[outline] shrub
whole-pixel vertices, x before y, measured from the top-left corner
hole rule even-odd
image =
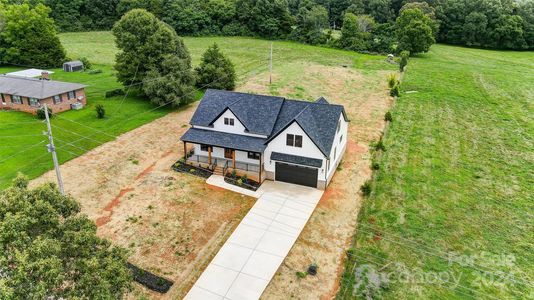
[[[371,166],[372,170],[379,170],[380,168],[380,164],[377,162],[373,162]]]
[[[105,94],[105,98],[108,98],[118,96],[125,95],[125,91],[123,89],[119,88],[117,89],[111,90],[106,92]]]
[[[400,54],[401,58],[399,66],[400,72],[403,72],[405,67],[408,63],[408,59],[410,55],[410,52],[406,50],[403,51],[402,50]]]
[[[197,86],[202,89],[206,88],[210,88],[226,90],[233,90],[235,87],[236,75],[233,63],[230,60],[227,56],[222,53],[217,44],[212,44],[202,56],[200,65],[196,68],[197,80]]]
[[[307,274],[308,276],[307,272],[303,272],[300,271],[296,272],[297,277],[302,279],[305,278],[306,278]]]
[[[399,96],[399,93],[400,89],[399,84],[395,84],[390,90],[390,96],[395,97]]]
[[[241,186],[243,184],[243,180],[241,178],[237,180],[237,185]]]
[[[384,117],[384,120],[388,122],[392,122],[392,115],[390,111],[386,112],[386,113]]]
[[[96,70],[91,70],[87,71],[87,74],[93,75],[94,74],[99,74],[103,72],[101,69],[94,69]]]
[[[105,109],[103,105],[101,104],[97,104],[95,108],[95,109],[97,116],[98,119],[103,119],[105,116]]]
[[[371,194],[372,189],[370,180],[367,180],[360,188],[361,191],[363,195],[367,197],[368,196]]]
[[[398,83],[397,77],[395,73],[392,73],[388,75],[387,79],[389,88],[391,89],[393,87]]]
[[[46,119],[46,117],[44,107],[40,108],[39,108],[36,113],[37,118],[42,119],[42,120]],[[52,118],[53,115],[52,114],[53,112],[51,108],[49,106],[48,108],[49,118]]]
[[[374,145],[374,149],[377,151],[384,151],[386,150],[385,145],[384,145],[382,140],[380,140]]]
[[[232,178],[236,179],[235,178],[237,177],[235,168],[234,170],[232,170],[231,174]]]
[[[84,70],[88,70],[92,69],[92,64],[87,57],[81,57],[77,59],[83,63]]]
[[[245,175],[243,175],[241,179],[242,179],[243,183],[247,184],[248,182],[248,177],[245,173]]]

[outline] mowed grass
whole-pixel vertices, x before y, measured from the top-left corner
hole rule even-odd
[[[86,89],[88,104],[83,110],[64,112],[52,120],[54,134],[60,163],[70,160],[105,142],[112,140],[116,136],[161,117],[174,110],[168,106],[158,108],[139,96],[135,90],[131,89],[126,97],[120,96],[106,99],[104,95],[106,91],[120,88],[121,84],[116,81],[113,65],[116,52],[113,35],[109,32],[88,32],[84,33],[68,33],[60,34],[60,39],[70,58],[86,57],[94,64],[93,69],[102,69],[102,74],[67,73],[59,69],[53,69],[52,79],[87,84]],[[386,62],[383,56],[364,55],[351,52],[279,41],[274,42],[251,38],[227,37],[184,38],[192,58],[193,67],[198,65],[202,54],[211,44],[217,43],[230,58],[235,65],[239,85],[256,76],[266,76],[270,47],[272,42],[274,55],[273,68],[281,73],[291,72],[290,67],[296,62],[311,63],[326,66],[338,66],[342,65],[359,69],[362,73],[395,68]],[[45,147],[48,142],[42,133],[47,127],[30,114],[12,111],[8,112],[0,111],[0,188],[6,188],[19,170],[34,179],[52,168],[51,158]],[[96,119],[94,107],[98,104],[103,104],[106,110],[106,119]],[[5,67],[0,67],[0,73],[23,69],[22,67]],[[202,90],[196,92],[196,99],[201,99]]]
[[[354,249],[349,256],[338,299],[354,298],[358,287],[355,273],[369,265],[379,273],[389,275],[389,283],[369,293],[384,299],[525,299],[534,297],[534,146],[533,102],[534,98],[534,52],[505,52],[471,49],[434,44],[429,53],[411,59],[402,84],[402,93],[393,110],[393,120],[384,139],[386,151],[381,155],[375,153],[381,168],[375,174],[372,194],[365,202],[359,217]],[[359,289],[371,286],[364,283]]]

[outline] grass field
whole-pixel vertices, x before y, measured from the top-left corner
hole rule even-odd
[[[367,294],[386,299],[468,299],[472,298],[495,299],[534,298],[534,232],[533,223],[534,201],[534,110],[534,52],[503,52],[434,45],[430,52],[411,59],[403,80],[401,95],[393,111],[393,120],[384,139],[386,151],[374,155],[381,168],[374,174],[373,191],[365,203],[359,216],[354,248],[350,251],[352,258],[347,264],[338,299],[349,299],[367,290]],[[373,284],[381,281],[371,279],[369,284],[355,285],[356,280],[370,277],[362,274],[364,270],[376,270],[376,274],[389,275],[389,284]]]
[[[113,68],[114,56],[117,51],[111,32],[90,32],[86,33],[63,33],[60,37],[69,57],[74,58],[85,56],[94,64],[93,68],[103,70],[101,74],[73,73],[66,73],[57,68],[51,79],[83,83],[90,86],[86,89],[88,102],[87,107],[80,111],[71,111],[63,113],[52,121],[59,159],[61,163],[76,157],[116,136],[160,117],[173,110],[168,107],[157,109],[147,101],[141,98],[132,90],[128,97],[103,98],[105,91],[119,88],[120,84],[116,81]],[[6,187],[19,170],[33,178],[52,168],[51,159],[44,146],[47,142],[41,134],[45,129],[45,124],[38,123],[34,116],[25,113],[13,112],[0,112],[0,188]],[[281,73],[292,70],[297,62],[301,68],[310,63],[327,66],[343,64],[367,72],[392,67],[384,62],[383,57],[359,54],[351,52],[278,41],[273,43],[274,53],[274,69]],[[185,38],[185,42],[191,54],[194,66],[198,64],[202,53],[215,41],[231,59],[235,65],[239,84],[246,82],[251,77],[268,70],[268,55],[271,41],[248,38],[210,37],[206,38]],[[94,111],[95,104],[104,104],[107,114],[106,119],[98,120]],[[0,74],[24,68],[0,67]],[[302,91],[294,96],[308,97],[309,93]],[[198,91],[197,98],[201,98],[202,92]],[[276,93],[276,85],[271,92]],[[91,136],[83,140],[82,136]]]

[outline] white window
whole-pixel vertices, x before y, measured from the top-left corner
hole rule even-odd
[[[69,92],[68,93],[68,100],[74,99],[76,96],[76,95],[75,91],[71,91]]]
[[[260,158],[260,153],[252,152],[248,152],[247,158],[248,157],[250,159],[259,160]]]
[[[35,98],[29,98],[28,101],[29,105],[33,107],[38,107],[39,105],[39,100]]]
[[[337,133],[339,133],[340,130],[340,126],[341,120],[339,120],[338,123],[337,129]]]
[[[337,148],[336,146],[334,149],[334,162],[336,160]]]
[[[62,101],[61,97],[60,95],[57,95],[53,96],[53,103],[56,104],[61,103]]]
[[[224,118],[224,124],[227,125],[234,126],[234,118]]]
[[[11,98],[12,99],[12,103],[18,104],[22,104],[22,99],[21,97],[16,95],[12,95]]]
[[[287,134],[286,137],[286,145],[289,146],[297,147],[302,148],[302,135]]]
[[[209,150],[209,146],[204,144],[202,144],[200,145],[201,151],[203,151],[208,152]]]
[[[343,139],[343,135],[341,135],[339,141],[341,143]]]

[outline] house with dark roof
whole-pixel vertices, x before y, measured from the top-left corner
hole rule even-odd
[[[17,110],[34,113],[46,103],[52,110],[55,113],[86,105],[85,89],[86,85],[75,83],[48,80],[45,78],[32,78],[8,75],[0,75],[0,99],[1,97],[0,109],[9,110]]]
[[[278,97],[208,89],[202,99],[190,122],[191,126],[181,138],[184,144],[185,160],[187,164],[210,169],[216,174],[225,175],[235,172],[239,176],[247,175],[248,178],[261,183],[265,180],[281,181],[324,189],[329,183],[345,151],[349,121],[343,106],[329,103],[323,96],[314,102],[287,99]]]

